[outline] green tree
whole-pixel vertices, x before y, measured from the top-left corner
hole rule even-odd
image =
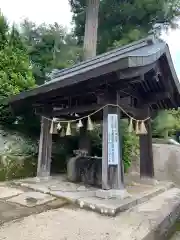
[[[168,113],[172,115],[175,119],[176,123],[175,126],[174,131],[178,130],[179,132],[180,128],[180,109],[178,108],[179,109],[174,109],[168,110]]]
[[[128,43],[146,36],[150,33],[154,32],[159,33],[162,29],[170,27],[176,27],[176,20],[180,13],[180,0],[169,0],[171,1],[163,0],[107,0],[101,0],[100,3],[99,17],[98,40],[98,52],[101,53],[106,51],[110,48]],[[69,0],[72,7],[73,14],[73,19],[75,23],[75,34],[78,38],[79,43],[82,44],[83,40],[85,25],[85,16],[86,0]]]
[[[13,25],[12,29],[10,29],[7,24],[6,20],[2,14],[0,14],[0,24],[1,22],[0,33],[0,62],[0,121],[5,123],[12,122],[13,118],[10,110],[8,104],[8,99],[11,95],[16,94],[22,91],[27,90],[35,86],[35,82],[30,68],[30,64],[29,59],[18,32]]]
[[[77,45],[77,41],[73,35],[68,33],[65,28],[60,25],[56,23],[48,25],[43,24],[37,25],[27,20],[24,20],[21,25],[21,34],[25,44],[27,47],[32,66],[33,73],[35,77],[37,84],[42,84],[46,80],[47,80],[52,70],[57,69],[62,69],[70,66],[79,61],[81,56],[81,49]]]
[[[174,113],[174,116],[171,112],[171,111],[166,110],[164,111],[160,111],[155,119],[154,118],[153,125],[153,131],[155,135],[162,136],[166,139],[168,139],[168,136],[173,133],[176,129],[177,125],[177,120]]]
[[[0,10],[0,51],[3,47],[4,49],[4,46],[7,42],[8,41],[7,36],[8,29],[8,25],[6,20],[2,14]]]

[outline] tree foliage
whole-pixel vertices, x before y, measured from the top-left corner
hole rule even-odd
[[[132,165],[131,164],[133,158],[138,156],[139,154],[139,145],[138,136],[135,135],[135,132],[134,132],[130,134],[128,131],[128,122],[129,121],[121,119],[120,124],[121,130],[120,130],[122,138],[121,139],[122,152],[122,156],[124,167],[125,172],[127,172],[128,168]],[[102,156],[102,126],[98,125],[97,125],[93,131],[91,132],[90,133],[91,142],[92,150],[93,154],[100,157]]]
[[[168,111],[160,111],[157,116],[154,120],[153,125],[154,129],[154,133],[160,136],[162,136],[167,139],[169,135],[170,131],[172,133],[176,126],[176,120],[172,114]]]
[[[17,30],[14,26],[10,29],[8,25],[4,16],[0,12],[0,121],[7,122],[12,121],[12,116],[7,103],[8,98],[12,95],[31,88],[35,87],[35,82],[30,68],[30,64],[28,56],[21,40],[21,38]]]
[[[153,121],[152,123],[153,129],[153,134],[156,136],[163,137],[167,139],[168,137],[174,135],[175,132],[180,130],[180,110],[170,109],[172,110],[164,110],[159,112],[157,116]]]
[[[42,84],[46,80],[47,80],[52,70],[57,69],[62,69],[70,66],[79,61],[81,54],[81,49],[77,45],[77,41],[71,33],[67,33],[66,29],[57,23],[52,24],[48,25],[44,24],[38,25],[28,20],[24,20],[21,25],[21,34],[25,44],[27,47],[29,56],[31,61],[33,73],[35,77],[37,84]]]
[[[151,32],[159,32],[163,28],[176,27],[176,19],[180,13],[180,1],[178,0],[138,0],[101,0],[100,3],[99,19],[98,38],[98,52],[102,53],[115,46],[126,44],[132,41],[137,40],[145,36]],[[73,19],[75,23],[75,33],[78,39],[80,44],[82,44],[84,34],[85,24],[85,16],[86,0],[69,0],[72,8],[73,13]]]

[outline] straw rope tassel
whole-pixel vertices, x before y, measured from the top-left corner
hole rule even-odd
[[[133,132],[133,120],[134,119],[130,118],[130,122],[128,128],[128,132],[131,133]]]
[[[140,129],[139,127],[140,133],[138,134],[145,135],[147,134],[147,130],[145,124],[146,123],[142,120],[140,123]]]
[[[83,128],[83,124],[81,118],[77,124],[77,129],[81,128],[82,126]]]
[[[145,123],[150,117],[140,120],[137,120],[130,116],[121,106],[113,104],[107,104],[92,113],[90,115],[84,116],[75,120],[68,121],[64,120],[61,120],[57,118],[49,119],[51,118],[43,117],[51,121],[50,132],[52,134],[58,133],[57,132],[57,130],[60,130],[62,135],[63,129],[66,136],[67,135],[71,135],[71,128],[70,124],[72,123],[76,123],[77,130],[79,130],[80,127],[84,127],[83,126],[82,120],[88,118],[87,130],[91,132],[94,128],[93,123],[90,117],[91,116],[95,115],[96,113],[101,111],[102,110],[107,106],[114,106],[119,108],[130,120],[128,128],[129,133],[134,131],[134,121],[135,123],[135,130],[136,134],[147,134],[147,130],[145,124]],[[67,128],[65,132],[65,128],[61,126],[62,123],[67,124]],[[57,126],[55,125],[56,123],[57,125]]]
[[[51,134],[53,134],[54,124],[53,120],[51,120],[50,133]]]
[[[62,127],[60,123],[60,121],[57,125],[57,130],[59,130],[60,131]]]
[[[136,127],[135,131],[138,136],[140,134],[139,127],[139,122],[140,121],[136,120]]]
[[[66,132],[66,136],[70,136],[71,134],[71,128],[70,123],[69,121],[67,127]]]
[[[90,131],[92,131],[94,128],[92,121],[89,115],[88,117],[87,130]]]

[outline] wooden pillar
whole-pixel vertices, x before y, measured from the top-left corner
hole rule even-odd
[[[108,107],[106,106],[103,110],[103,126],[102,143],[102,189],[106,190],[110,189],[109,183],[108,180]]]
[[[91,142],[87,132],[87,122],[86,118],[83,122],[83,127],[80,128],[80,132],[79,145],[79,149],[84,150],[86,150],[89,155],[91,154]]]
[[[151,124],[151,120],[148,120],[146,123],[147,133],[148,131],[147,135],[140,135],[139,139],[140,147],[140,177],[143,178],[153,178],[154,176],[154,165],[153,158],[152,139],[152,135]],[[146,118],[149,116],[150,116],[149,110],[147,107],[145,110],[144,108],[144,112],[143,116],[140,117],[145,118]]]
[[[102,189],[106,190],[111,189],[115,189],[120,190],[124,189],[124,172],[122,156],[122,140],[120,130],[120,119],[121,115],[120,112],[120,108],[108,106],[104,108],[103,113],[103,126],[102,159]],[[119,101],[119,97],[117,94],[117,104]],[[112,127],[114,131],[111,131],[111,127]]]
[[[50,176],[51,158],[52,139],[52,135],[49,133],[51,121],[43,117],[41,119],[41,128],[39,146],[38,162],[37,173],[37,177],[41,178],[42,177],[48,177]]]

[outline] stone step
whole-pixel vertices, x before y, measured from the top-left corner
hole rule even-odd
[[[57,197],[63,197],[71,201],[71,200],[78,204],[80,207],[86,209],[97,212],[104,215],[113,216],[121,212],[123,212],[137,205],[148,201],[152,198],[174,187],[174,183],[170,183],[166,182],[168,183],[164,183],[158,184],[159,185],[153,187],[149,190],[144,191],[140,193],[132,194],[130,197],[123,199],[116,198],[108,199],[99,198],[93,195],[93,193],[92,192],[92,196],[82,196],[76,199],[75,200],[74,194],[70,193],[54,192],[52,193]],[[140,186],[143,187],[143,185]]]
[[[119,226],[119,230],[121,239],[132,240],[162,240],[167,239],[172,230],[175,223],[180,215],[180,189],[176,188],[172,188],[154,197],[146,202],[136,206],[121,214],[116,217],[115,220],[121,222]],[[178,237],[174,239],[179,239]]]

